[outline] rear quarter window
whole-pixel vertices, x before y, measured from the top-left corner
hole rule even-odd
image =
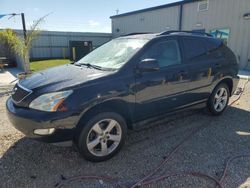
[[[183,37],[182,40],[182,45],[185,59],[192,59],[198,57],[207,53],[207,47],[205,41],[201,39],[191,38],[187,38]]]
[[[215,39],[210,39],[206,41],[206,44],[208,51],[213,51],[217,49],[218,49],[218,48],[223,46],[223,42],[221,40]]]

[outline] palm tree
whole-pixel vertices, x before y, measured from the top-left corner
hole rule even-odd
[[[4,42],[10,49],[12,52],[13,53],[21,58],[24,70],[26,74],[29,74],[30,72],[30,68],[29,53],[32,45],[32,41],[37,37],[40,32],[40,31],[38,28],[38,27],[44,20],[46,16],[43,17],[35,21],[34,22],[30,29],[27,33],[27,37],[25,39],[19,36],[11,29],[7,29],[0,31],[0,41]]]

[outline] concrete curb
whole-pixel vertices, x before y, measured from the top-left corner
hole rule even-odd
[[[239,75],[240,79],[247,80],[249,80],[250,82],[250,71],[239,71],[238,77]]]
[[[239,75],[237,75],[241,78],[239,79],[246,80],[250,81],[250,77],[249,76]]]

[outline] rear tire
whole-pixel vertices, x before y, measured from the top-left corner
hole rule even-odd
[[[111,112],[101,113],[96,115],[92,118],[83,126],[80,134],[78,138],[78,143],[77,143],[79,151],[83,157],[87,160],[94,162],[99,162],[107,160],[113,157],[121,148],[124,144],[127,131],[127,126],[124,119],[119,114]]]
[[[211,114],[217,116],[222,114],[226,109],[228,105],[229,99],[230,94],[228,86],[224,83],[222,83],[217,86],[216,87],[213,91],[209,98],[208,103],[207,101],[207,106]]]

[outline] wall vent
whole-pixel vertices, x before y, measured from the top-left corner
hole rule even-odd
[[[209,0],[204,0],[198,3],[198,12],[207,11],[209,8]]]

